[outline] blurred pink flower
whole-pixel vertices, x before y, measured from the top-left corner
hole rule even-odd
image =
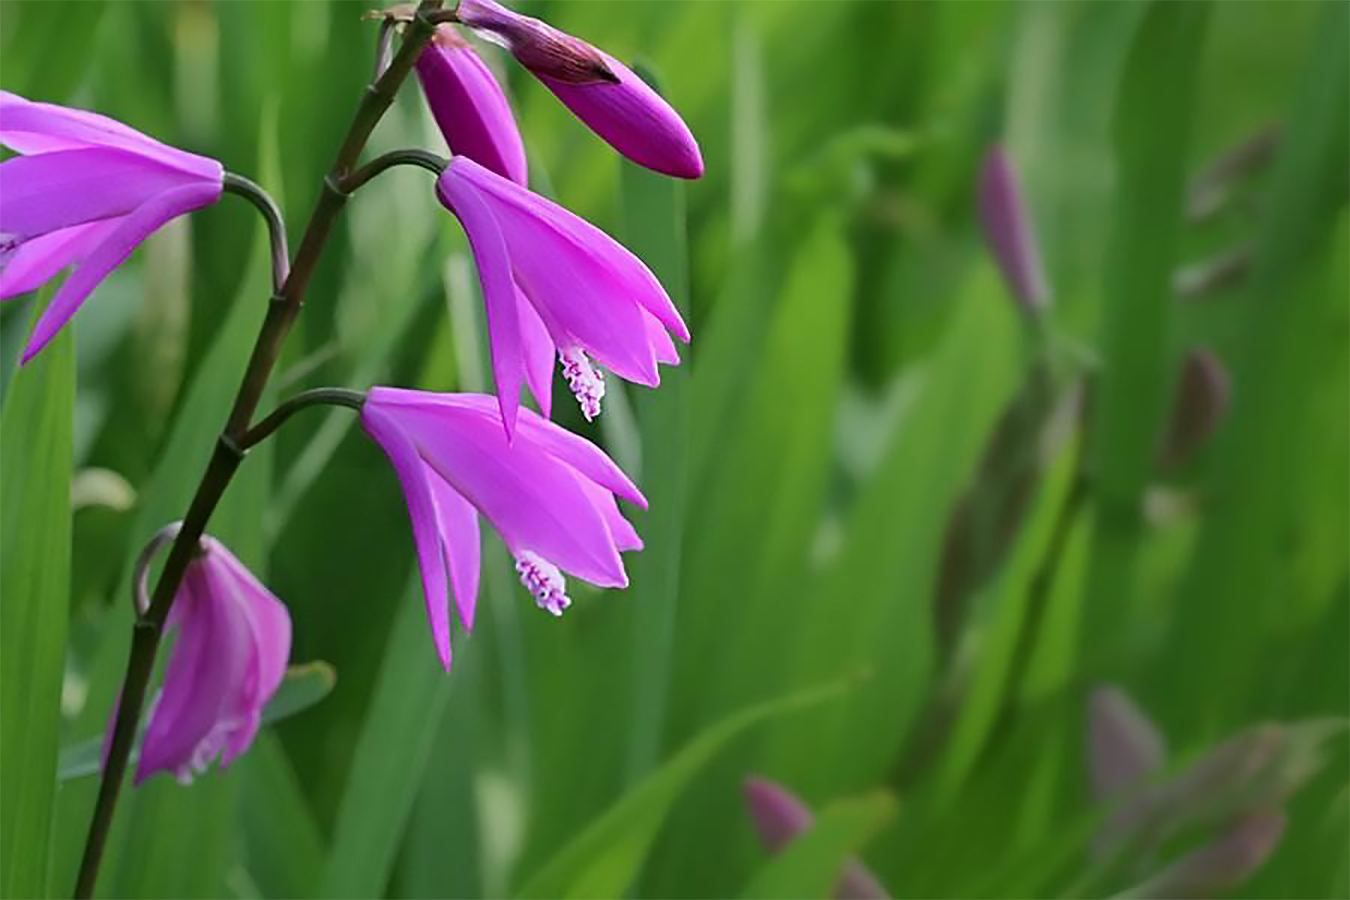
[[[667,330],[686,343],[691,335],[665,290],[643,262],[604,232],[553,203],[461,156],[452,159],[436,186],[439,198],[460,220],[468,236],[483,288],[494,376],[503,424],[509,436],[514,428],[522,383],[527,383],[546,418],[551,412],[550,389],[553,357],[556,351],[566,380],[588,420],[599,414],[605,383],[589,357],[623,379],[652,387],[659,383],[657,363],[677,364],[680,357]]]
[[[216,202],[222,193],[224,172],[219,162],[168,146],[109,118],[89,112],[29,100],[8,92],[0,92],[0,143],[23,155],[0,163],[0,300],[33,290],[71,264],[77,266],[40,317],[21,359],[26,362],[45,346],[99,284],[149,235],[173,218]]]
[[[1036,239],[1034,224],[1023,200],[1017,175],[1002,146],[994,145],[987,153],[981,168],[978,193],[979,213],[986,240],[998,263],[1009,287],[1020,304],[1030,312],[1038,312],[1049,303],[1050,291]]]
[[[291,642],[291,623],[287,610],[221,543],[209,537],[200,539],[204,552],[189,563],[166,625],[179,633],[165,672],[163,688],[153,703],[135,777],[138,784],[158,771],[170,772],[186,785],[218,756],[224,768],[249,747],[259,729],[261,712],[278,688],[286,670]]]
[[[606,53],[537,19],[516,13],[493,0],[461,0],[456,11],[460,21],[490,40],[503,45],[595,133],[632,161],[664,174],[690,179],[702,177],[704,166],[696,140],[676,111],[635,73]]]
[[[506,96],[496,78],[478,54],[448,25],[441,25],[418,58],[416,69],[423,92],[434,117],[453,154],[467,156],[490,170],[523,186],[527,184],[527,166],[525,148]]]
[[[451,661],[448,590],[451,586],[462,627],[472,629],[479,577],[480,555],[478,513],[488,518],[515,558],[517,571],[540,607],[557,616],[570,605],[562,572],[603,587],[626,587],[628,582],[619,552],[642,549],[642,541],[618,508],[615,495],[646,508],[646,499],[627,477],[598,447],[528,410],[521,411],[514,441],[506,438],[497,404],[488,395],[436,393],[377,387],[371,390],[361,412],[362,426],[387,455],[399,478],[409,510],[431,629],[443,665],[448,669]]]

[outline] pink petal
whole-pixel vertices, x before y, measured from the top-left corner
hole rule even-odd
[[[647,336],[658,362],[670,365],[680,365],[681,359],[678,350],[661,322],[653,315],[644,309],[644,323]]]
[[[46,154],[13,158],[0,164],[0,232],[26,239],[67,227],[128,214],[152,198],[186,185],[213,185],[217,197],[222,185],[194,178],[145,157],[120,149],[93,148],[58,151]]]
[[[418,76],[430,109],[453,154],[467,156],[500,175],[522,185],[527,184],[527,166],[525,148],[506,96],[492,72],[474,50],[457,37],[450,26],[443,24],[416,63]]]
[[[361,413],[362,426],[384,452],[392,465],[404,493],[411,523],[430,627],[443,667],[448,671],[451,664],[447,576],[435,505],[416,446],[404,433],[395,419],[383,412],[373,390]]]
[[[220,181],[224,175],[220,162],[168,146],[115,120],[92,112],[28,100],[12,93],[0,91],[0,142],[21,154],[39,154],[62,150],[96,147],[121,148],[147,157],[201,179]]]
[[[433,497],[440,536],[461,623],[467,631],[473,628],[480,573],[481,547],[478,514],[472,505],[455,491],[453,487],[430,467],[424,464],[425,476]]]
[[[475,190],[464,181],[451,177],[448,169],[437,182],[437,191],[441,200],[460,220],[468,237],[479,273],[485,304],[494,378],[503,424],[508,438],[512,435],[518,411],[520,390],[525,378],[521,332],[517,306],[516,285],[512,275],[512,264],[502,232],[494,215]]]
[[[978,197],[980,215],[986,239],[1016,299],[1029,310],[1034,311],[1044,307],[1049,303],[1050,290],[1039,251],[1033,222],[1023,201],[1017,175],[1001,146],[996,145],[988,151],[981,169]]]
[[[7,299],[36,289],[56,275],[67,266],[80,262],[92,248],[102,242],[120,224],[120,217],[71,227],[35,237],[21,244],[0,269],[0,299]]]
[[[39,319],[22,357],[23,362],[27,362],[49,342],[109,272],[121,264],[144,239],[171,219],[214,202],[220,197],[220,186],[197,182],[170,190],[150,199],[122,220],[100,245],[93,250],[61,287]]]
[[[544,418],[551,417],[551,395],[556,347],[545,325],[526,297],[517,288],[517,301],[523,346],[526,380]]]
[[[616,547],[621,552],[643,550],[644,543],[634,527],[621,513],[612,493],[604,488],[585,478],[577,478],[578,483],[604,520]]]

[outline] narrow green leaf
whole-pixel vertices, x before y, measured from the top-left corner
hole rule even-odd
[[[262,711],[262,725],[271,724],[299,713],[323,699],[333,688],[336,682],[336,674],[329,664],[318,661],[290,667],[276,694]],[[60,750],[57,772],[58,780],[65,781],[95,774],[101,769],[102,735]],[[138,757],[140,741],[138,736],[137,746],[132,752],[132,765]],[[148,723],[143,718],[140,729],[141,738]]]
[[[827,898],[832,897],[843,867],[870,839],[894,817],[898,805],[889,793],[878,792],[860,798],[835,801],[817,816],[811,828],[794,839],[770,862],[761,869],[740,895],[746,898]]]
[[[760,722],[821,703],[838,696],[845,686],[837,684],[804,691],[738,711],[703,732],[628,792],[551,858],[518,892],[519,897],[572,898],[620,896],[629,888],[672,805],[703,767],[734,738]]]
[[[452,682],[440,666],[426,626],[421,581],[415,574],[392,612],[396,619],[383,656],[379,677],[361,731],[340,806],[323,882],[325,896],[374,896],[383,893],[434,742],[437,727],[446,706]]]
[[[13,377],[0,426],[0,646],[0,846],[0,893],[9,898],[43,894],[52,817],[61,693],[68,627],[71,530],[72,413],[75,391],[74,336],[68,325],[52,344]]]
[[[245,865],[252,881],[266,897],[308,897],[317,895],[326,857],[326,850],[318,824],[314,818],[295,772],[280,741],[273,733],[264,731],[240,762],[240,825]]]

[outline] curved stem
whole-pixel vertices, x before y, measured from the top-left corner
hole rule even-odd
[[[415,18],[405,30],[400,49],[378,81],[366,89],[325,181],[324,188],[310,217],[292,266],[270,304],[227,421],[165,562],[145,616],[136,622],[111,739],[74,891],[78,899],[92,895],[155,661],[160,637],[175,595],[210,518],[245,454],[239,442],[245,435],[285,339],[302,306],[304,295],[346,194],[337,187],[353,169],[370,136],[436,28],[426,15],[440,7],[440,0],[421,0]]]
[[[449,161],[441,156],[418,149],[401,149],[388,152],[373,159],[340,181],[340,189],[348,194],[353,193],[372,179],[391,168],[402,165],[416,166],[427,170],[438,176],[444,171]]]
[[[362,392],[339,388],[318,388],[305,391],[290,398],[281,404],[270,414],[253,427],[240,438],[239,443],[240,447],[246,450],[266,439],[298,411],[317,405],[335,405],[344,406],[359,411],[365,402],[366,395]]]
[[[148,570],[153,559],[164,546],[176,538],[182,527],[182,521],[177,521],[164,526],[151,537],[134,562],[132,571],[131,592],[134,613],[137,620],[142,620],[149,611],[150,603],[148,592]]]
[[[260,212],[268,228],[272,260],[273,290],[279,291],[289,275],[289,253],[283,214],[271,196],[260,186],[246,177],[226,171],[223,184],[224,190],[246,199]]]

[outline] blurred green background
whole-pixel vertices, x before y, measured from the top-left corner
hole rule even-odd
[[[611,385],[605,415],[591,428],[557,385],[558,420],[604,444],[652,498],[626,593],[573,588],[576,605],[559,621],[533,609],[495,536],[488,536],[478,624],[442,674],[426,629],[406,514],[393,474],[346,410],[306,413],[250,458],[209,528],[262,575],[295,617],[294,662],[329,662],[337,684],[321,701],[265,730],[249,756],[184,788],[162,777],[124,795],[100,886],[106,896],[824,896],[843,856],[858,852],[895,896],[1062,896],[1123,891],[1220,832],[1222,815],[1158,827],[1159,843],[1095,864],[1087,846],[1101,814],[1086,785],[1085,706],[1095,685],[1121,685],[1168,735],[1170,772],[1255,722],[1345,717],[1350,707],[1350,382],[1348,358],[1346,3],[606,2],[551,0],[521,7],[648,69],[700,138],[709,174],[696,184],[667,181],[624,164],[507,57],[489,55],[508,81],[530,153],[532,185],[621,238],[650,264],[690,315],[695,341],[657,393]],[[15,376],[34,301],[7,302],[3,312],[6,740],[30,740],[18,756],[6,742],[7,893],[63,895],[72,882],[97,779],[72,776],[50,792],[56,753],[101,732],[126,658],[128,563],[155,528],[182,515],[224,417],[269,295],[259,225],[247,205],[229,199],[164,230],[95,293],[67,338]],[[376,28],[359,2],[6,2],[0,3],[0,86],[30,98],[93,108],[261,181],[284,205],[295,241],[369,73]],[[276,397],[319,384],[484,390],[486,355],[474,271],[458,226],[436,203],[425,172],[400,169],[353,198],[328,249],[274,385]],[[1290,824],[1273,856],[1238,893],[1251,896],[1347,896],[1350,774],[1343,729],[1298,762],[1276,759]],[[1020,171],[1055,292],[1051,309],[1036,321],[1014,303],[981,240],[973,193],[981,156],[1001,140]],[[741,782],[756,772],[788,785],[820,813],[817,839],[770,864],[743,809]],[[1218,425],[1161,466],[1183,360],[1205,347],[1231,377],[1231,400],[1185,409]],[[411,82],[372,146],[445,148]],[[1216,787],[1226,802],[1248,786],[1236,775]],[[1212,165],[1246,146],[1246,164]]]

